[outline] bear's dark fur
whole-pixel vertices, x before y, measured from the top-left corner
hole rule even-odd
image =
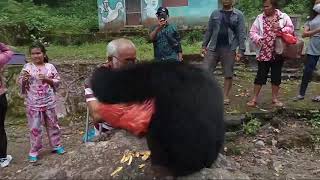
[[[218,84],[210,74],[202,69],[188,64],[169,62],[167,63],[143,63],[116,70],[112,70],[104,68],[100,68],[95,71],[92,78],[92,88],[95,95],[99,101],[107,103],[122,103],[143,101],[151,98],[155,98],[155,112],[151,120],[147,137],[148,146],[151,152],[151,158],[152,164],[165,166],[173,173],[177,176],[184,176],[198,171],[206,167],[210,167],[216,159],[223,144],[225,131],[224,126],[223,96]]]

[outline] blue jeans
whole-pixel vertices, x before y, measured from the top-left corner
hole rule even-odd
[[[300,87],[300,94],[301,96],[305,96],[305,95],[308,85],[312,78],[313,73],[315,69],[320,56],[308,55],[307,56],[307,63],[305,65],[302,80]]]

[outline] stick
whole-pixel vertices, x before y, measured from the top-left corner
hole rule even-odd
[[[85,142],[86,144],[88,140],[88,136],[89,122],[89,108],[87,107],[86,123],[85,136]]]

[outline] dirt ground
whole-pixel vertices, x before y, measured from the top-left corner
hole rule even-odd
[[[241,171],[253,179],[320,179],[320,154],[315,146],[312,138],[315,130],[305,121],[298,118],[289,116],[283,117],[280,116],[271,122],[264,124],[256,136],[249,136],[240,134],[235,137],[228,139],[226,143],[225,154],[237,162]],[[27,158],[29,147],[28,130],[26,126],[26,121],[23,117],[19,119],[8,116],[6,123],[8,138],[8,154],[12,155],[14,159],[9,167],[0,170],[0,179],[11,179],[24,170],[30,168],[37,168],[42,162],[46,161],[52,162],[52,166],[56,166],[55,162],[63,160],[64,155],[60,156],[51,153],[45,133],[44,135],[45,148],[41,154],[39,163],[32,165],[28,163]],[[253,87],[254,73],[246,72],[246,69],[241,67],[241,71],[237,72],[234,83],[231,101],[230,105],[225,107],[226,114],[230,114],[241,115],[249,113],[261,112],[266,113],[273,113],[274,109],[271,102],[271,89],[270,85],[265,86],[262,90],[258,108],[247,108],[246,104],[250,99]],[[284,80],[282,86],[280,99],[286,104],[285,109],[297,109],[306,111],[319,109],[320,104],[311,102],[311,97],[318,94],[319,95],[320,84],[315,82],[311,83],[305,100],[300,102],[293,102],[292,99],[298,91],[300,80]],[[67,152],[69,152],[84,145],[81,141],[84,129],[85,115],[83,114],[78,116],[62,120],[63,143]],[[217,79],[222,83],[222,77]]]
[[[319,133],[312,129],[309,124],[296,118],[286,117],[285,119],[279,118],[274,119],[262,127],[259,131],[257,135],[253,136],[242,135],[227,142],[225,150],[226,154],[237,162],[239,163],[240,169],[243,173],[248,174],[250,178],[255,179],[320,179],[320,155],[318,145],[314,144],[313,137],[314,133]]]
[[[264,124],[255,136],[246,135],[241,133],[235,136],[227,138],[224,150],[225,155],[235,161],[242,172],[246,174],[252,179],[320,179],[320,155],[318,147],[313,140],[313,135],[320,133],[315,131],[304,119],[288,116],[280,116],[274,118]],[[28,130],[23,126],[9,126],[7,129],[9,141],[9,145],[8,152],[13,155],[14,159],[9,167],[0,170],[0,179],[11,179],[23,171],[33,168],[40,167],[42,162],[51,162],[53,168],[63,159],[65,155],[59,156],[51,153],[46,137],[44,137],[46,147],[41,154],[39,163],[35,164],[31,164],[27,162],[27,156],[29,147]],[[69,152],[73,151],[81,146],[86,147],[81,141],[83,130],[83,123],[73,124],[70,126],[63,126],[62,129],[65,148]]]

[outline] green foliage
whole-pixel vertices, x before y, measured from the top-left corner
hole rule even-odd
[[[261,126],[261,122],[256,118],[252,118],[250,121],[245,124],[244,123],[243,129],[245,134],[248,135],[256,135]]]
[[[22,35],[32,35],[38,38],[40,38],[44,32],[49,33],[86,33],[93,29],[98,29],[98,24],[97,9],[96,0],[70,0],[57,3],[52,4],[48,3],[51,7],[45,4],[45,1],[41,2],[42,5],[35,5],[32,0],[23,0],[21,1],[9,0],[5,2],[1,2],[0,7],[0,24],[1,34],[9,34],[11,31],[11,29],[20,29]],[[0,35],[0,40],[5,38]],[[15,32],[14,32],[16,34],[20,33]]]
[[[312,114],[311,119],[310,117],[310,122],[313,128],[320,128],[320,113],[319,112],[317,113]]]
[[[185,35],[183,39],[188,43],[192,44],[203,40],[203,32],[200,30],[194,30],[190,32],[189,32]]]
[[[279,0],[279,3],[280,9],[289,14],[295,14],[302,15],[303,19],[305,19],[308,15],[310,10],[313,5],[314,1],[310,0]],[[252,18],[256,17],[259,13],[261,13],[263,9],[262,0],[238,0],[236,6],[239,9],[243,11],[246,17],[251,19]]]

